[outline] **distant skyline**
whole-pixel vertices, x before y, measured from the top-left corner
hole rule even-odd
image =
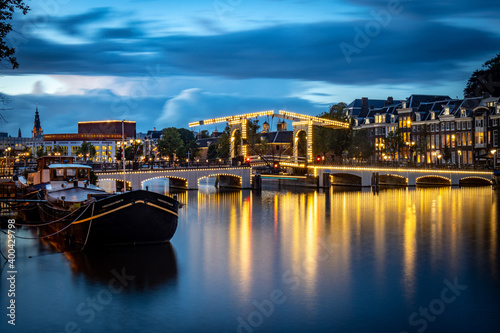
[[[15,136],[20,126],[24,137],[30,134],[37,102],[44,133],[77,132],[77,121],[116,119],[136,120],[139,132],[173,126],[187,128],[189,122],[226,115],[273,109],[281,109],[313,115],[326,111],[329,105],[340,102],[350,103],[354,98],[386,99],[389,95],[400,101],[412,94],[448,95],[461,98],[467,81],[472,72],[500,52],[500,3],[493,1],[438,0],[434,2],[386,0],[301,1],[257,0],[200,0],[185,2],[164,1],[104,0],[97,2],[56,0],[48,2],[26,1],[32,9],[26,16],[16,15],[13,32],[8,37],[9,45],[16,47],[20,69],[12,70],[2,61],[0,92],[9,96],[13,100],[2,113],[8,123],[0,122],[0,131]]]

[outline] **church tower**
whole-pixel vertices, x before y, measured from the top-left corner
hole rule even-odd
[[[38,107],[36,107],[36,111],[35,115],[34,126],[32,132],[32,138],[41,138],[43,134],[43,131],[41,127],[40,119],[38,109]]]

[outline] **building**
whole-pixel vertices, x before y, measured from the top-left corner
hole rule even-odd
[[[94,146],[96,153],[95,157],[87,158],[94,162],[116,162],[117,153],[121,151],[121,145],[122,139],[127,143],[131,139],[135,139],[136,131],[136,121],[131,121],[109,120],[107,121],[87,121],[78,123],[78,133],[50,134],[45,134],[40,142],[34,141],[27,145],[34,157],[41,146],[45,154],[51,154],[55,152],[59,152],[64,155],[79,157],[83,159],[88,159],[83,156],[79,156],[79,151],[83,143],[87,142]],[[122,124],[123,122],[124,136],[122,137]]]
[[[487,96],[458,99],[452,99],[448,96],[416,95],[411,95],[408,99],[379,108],[362,108],[358,115],[354,115],[354,130],[367,129],[370,137],[370,141],[376,151],[375,162],[394,159],[400,162],[411,162],[417,165],[431,164],[440,165],[470,166],[478,164],[488,165],[497,163],[500,156],[499,146],[500,118],[500,98]],[[387,139],[390,132],[397,133],[400,137],[400,142],[397,153],[393,156],[387,154]]]
[[[43,134],[43,129],[42,131],[41,125],[38,108],[37,106],[36,109],[34,122],[34,126],[32,132],[32,138],[41,138]]]

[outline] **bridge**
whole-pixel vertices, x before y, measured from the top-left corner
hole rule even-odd
[[[492,185],[493,172],[489,171],[441,169],[422,169],[400,168],[368,167],[328,166],[311,166],[314,176],[318,177],[318,187],[328,187],[331,185],[343,185],[366,186],[378,185],[399,186],[456,186],[479,185]],[[282,166],[293,166],[293,164],[283,163]]]
[[[220,186],[240,188],[251,188],[251,167],[219,167],[217,168],[187,168],[171,169],[153,170],[125,172],[125,179],[128,188],[130,186],[134,189],[142,189],[145,181],[162,178],[163,179],[169,179],[170,187],[179,188],[189,190],[197,190],[200,180],[209,177],[216,177]],[[124,181],[123,172],[96,172],[99,181],[108,180],[114,180],[120,182]]]

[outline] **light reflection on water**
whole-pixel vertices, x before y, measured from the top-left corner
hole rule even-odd
[[[19,279],[20,300],[25,300],[19,307],[21,329],[35,332],[62,331],[66,322],[71,320],[87,331],[115,331],[138,328],[142,331],[236,331],[243,321],[254,332],[263,331],[415,332],[422,326],[410,324],[409,316],[440,296],[446,279],[467,285],[468,289],[426,328],[426,332],[460,332],[486,330],[500,323],[494,314],[500,310],[497,300],[500,293],[498,270],[498,212],[499,194],[487,188],[388,189],[375,194],[369,191],[286,191],[264,190],[260,193],[248,191],[219,191],[210,183],[195,191],[170,192],[164,183],[156,181],[148,189],[176,195],[186,205],[179,211],[179,226],[170,250],[148,247],[107,254],[102,258],[86,254],[58,255],[42,247],[38,249],[32,243],[20,244],[19,265],[25,272]],[[106,286],[111,276],[109,271],[123,267],[133,272],[140,282],[119,295],[90,323],[74,312],[80,303]],[[269,316],[258,307],[268,302],[277,291],[282,297]],[[32,258],[23,257],[20,253],[37,252],[44,255]],[[43,306],[46,299],[52,300],[50,310]]]

